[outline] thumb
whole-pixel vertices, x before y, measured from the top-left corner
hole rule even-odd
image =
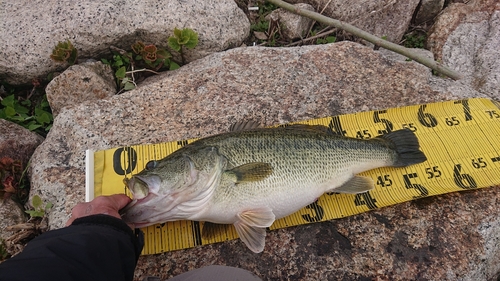
[[[108,196],[108,200],[109,199],[113,202],[113,206],[115,207],[117,211],[121,210],[123,208],[132,201],[127,195],[123,194],[116,194]]]

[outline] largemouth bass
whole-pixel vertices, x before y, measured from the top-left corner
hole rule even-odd
[[[193,220],[224,224],[233,224],[241,240],[255,253],[264,251],[266,229],[277,219],[287,216],[312,203],[325,192],[362,193],[374,188],[373,179],[355,175],[374,168],[389,166],[402,167],[426,161],[426,156],[419,149],[419,141],[412,131],[405,129],[367,140],[346,137],[335,135],[325,126],[294,125],[286,128],[259,128],[225,133],[200,139],[183,147],[161,160],[148,162],[144,170],[124,181],[133,195],[133,200],[123,211],[122,219],[139,227],[176,220]]]

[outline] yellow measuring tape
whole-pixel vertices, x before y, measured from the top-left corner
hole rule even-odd
[[[500,185],[500,103],[487,99],[476,98],[443,102],[328,117],[293,123],[329,126],[334,133],[346,136],[360,138],[370,138],[405,127],[416,133],[422,149],[428,158],[427,162],[403,168],[379,168],[360,174],[372,178],[376,184],[374,190],[360,194],[326,194],[310,205],[287,217],[277,220],[269,229],[274,229],[346,217],[382,207],[420,198],[451,192],[481,188]],[[94,196],[127,193],[123,179],[141,171],[149,160],[160,159],[194,140],[189,140],[157,144],[124,147],[94,152],[93,180]],[[207,240],[201,237],[203,222],[187,221],[176,221],[144,228],[145,238],[144,254],[152,254],[187,248],[234,239],[238,237],[233,227],[221,228],[221,233],[212,240]]]

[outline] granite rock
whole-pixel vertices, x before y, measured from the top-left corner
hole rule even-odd
[[[9,158],[15,161],[19,161],[19,172],[21,172],[28,163],[36,147],[42,143],[43,139],[42,137],[14,123],[1,119],[0,120],[0,159]],[[9,198],[4,200],[0,196],[0,238],[5,239],[13,232],[6,231],[6,227],[21,223],[26,221],[26,217],[21,207]],[[6,173],[0,173],[0,181],[3,182],[8,176],[16,178],[21,175],[13,175],[11,171],[2,171]]]
[[[4,157],[8,157],[16,160],[20,160],[23,166],[27,165],[27,164],[36,148],[44,141],[43,137],[21,126],[6,120],[0,118],[0,158]]]
[[[85,149],[98,150],[141,143],[153,143],[201,137],[223,132],[236,121],[249,119],[260,120],[267,125],[341,114],[453,99],[486,96],[462,84],[459,91],[452,80],[433,78],[430,70],[418,63],[391,59],[377,51],[353,42],[340,42],[333,44],[287,48],[246,47],[213,54],[178,69],[149,78],[137,88],[123,94],[61,110],[46,140],[36,151],[32,161],[32,191],[45,201],[55,203],[49,216],[50,228],[62,227],[76,204],[84,200],[85,170]],[[364,280],[371,278],[382,280],[418,279],[451,280],[464,276],[463,280],[485,277],[491,279],[500,271],[495,261],[499,254],[499,223],[497,210],[500,194],[498,187],[479,191],[446,195],[403,204],[339,220],[269,232],[264,253],[254,255],[238,240],[141,258],[136,271],[137,280],[148,275],[170,277],[208,264],[223,264],[245,268],[267,280]],[[434,84],[446,84],[437,91]]]
[[[312,19],[295,14],[288,11],[284,9],[279,8],[270,13],[265,19],[268,20],[279,23],[282,27],[281,33],[287,40],[299,39],[304,37],[308,31],[313,21]],[[304,10],[315,11],[311,5],[303,3],[294,4],[296,7]]]
[[[84,101],[90,101],[105,98],[116,94],[116,84],[113,71],[110,66],[99,62],[93,61],[71,66],[62,73],[54,78],[46,87],[47,99],[50,105],[54,118],[58,114],[63,107],[69,107],[80,104]]]
[[[420,0],[401,1],[387,0],[380,1],[370,0],[357,0],[353,1],[333,0],[292,0],[286,2],[295,3],[306,3],[310,4],[318,11],[324,10],[322,14],[329,17],[349,23],[361,29],[379,37],[385,36],[389,41],[397,43],[401,40],[404,34],[407,30],[411,21],[414,12]]]
[[[111,45],[121,48],[128,49],[137,40],[162,47],[166,47],[167,38],[173,34],[174,28],[191,28],[199,34],[199,44],[195,49],[185,51],[185,57],[188,62],[231,47],[239,46],[249,34],[250,25],[246,16],[233,0],[183,1],[160,1],[156,0],[138,1],[74,1],[8,0],[2,2],[0,12],[0,39],[0,76],[13,85],[30,82],[32,78],[45,77],[48,73],[62,69],[63,65],[53,62],[49,57],[55,45],[60,41],[70,40],[78,50],[80,58],[97,58],[108,53]]]
[[[424,24],[431,21],[440,13],[444,6],[445,2],[445,0],[422,0],[419,6],[415,16],[414,23],[417,25]]]
[[[7,230],[7,227],[26,222],[27,218],[21,206],[9,198],[10,199],[0,200],[0,240],[5,240],[15,232]]]
[[[465,78],[460,82],[468,84],[476,90],[498,100],[500,93],[500,47],[500,2],[493,0],[485,1],[471,1],[467,4],[458,3],[449,5],[437,19],[429,34],[427,46],[434,54],[435,59],[463,74]]]

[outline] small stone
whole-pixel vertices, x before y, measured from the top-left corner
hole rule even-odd
[[[280,25],[281,33],[286,39],[290,40],[302,38],[307,35],[307,33],[313,21],[313,20],[307,17],[304,17],[280,8],[275,10],[266,17],[266,20],[276,22]],[[314,7],[308,4],[300,3],[293,5],[299,8],[304,10],[315,11]]]
[[[399,43],[409,26],[414,12],[420,0],[397,1],[393,0],[352,0],[348,1],[342,0],[289,0],[288,3],[306,3],[312,5],[317,11],[326,16],[346,22],[374,35],[378,37],[383,37],[392,42]]]
[[[7,227],[23,223],[27,221],[26,215],[20,205],[10,199],[6,199],[4,200],[0,198],[0,239],[5,240],[15,232],[6,229]]]
[[[116,84],[113,71],[109,65],[106,65],[101,62],[86,62],[81,64],[73,65],[52,80],[46,87],[47,98],[55,118],[63,108],[74,106],[86,101],[93,101],[116,95]]]
[[[445,0],[422,0],[420,6],[419,10],[418,10],[414,21],[416,25],[424,24],[428,22],[431,22],[439,13],[442,10],[444,6]]]

